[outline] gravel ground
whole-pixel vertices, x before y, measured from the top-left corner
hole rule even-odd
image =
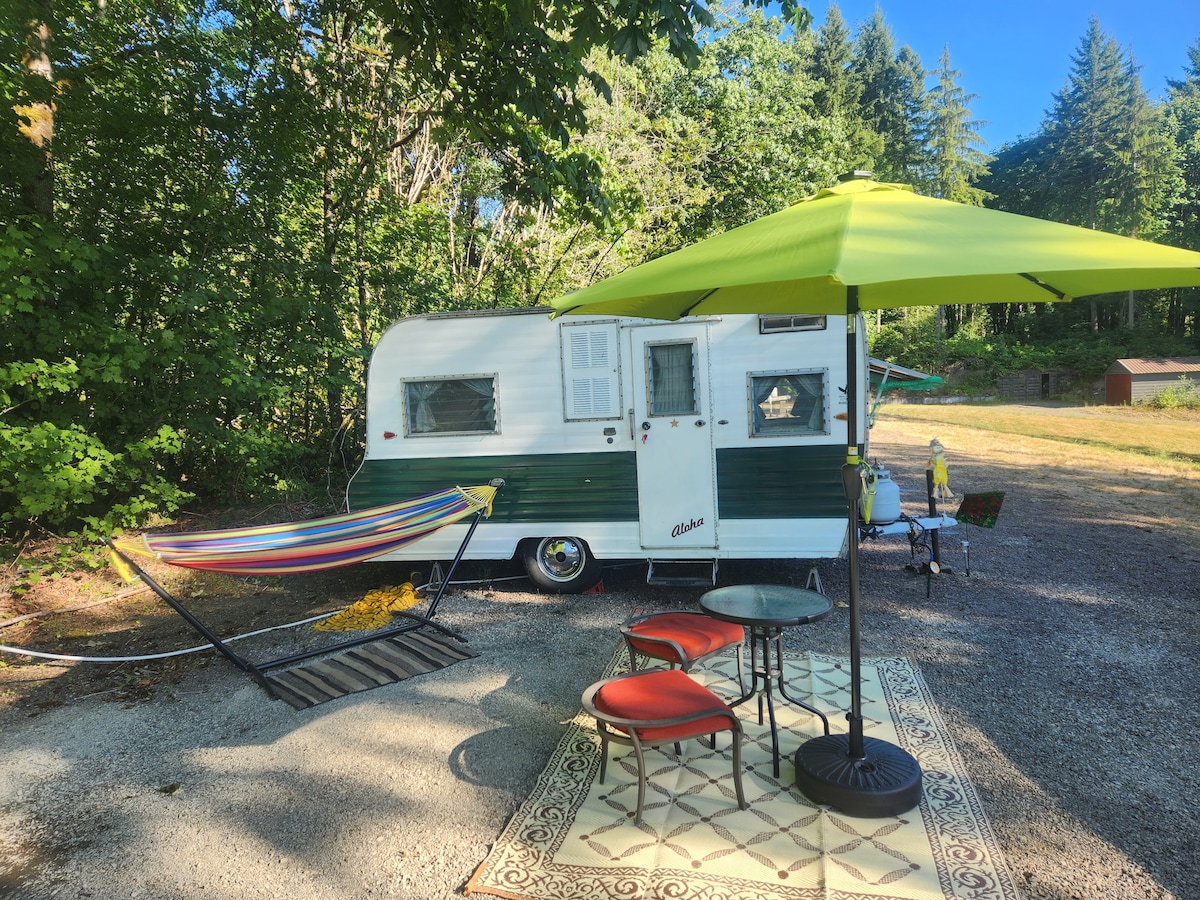
[[[0,896],[23,898],[443,898],[457,895],[533,784],[589,684],[617,647],[616,625],[635,610],[693,605],[697,591],[644,586],[644,566],[608,569],[604,594],[555,598],[531,593],[523,580],[462,589],[444,599],[439,619],[468,635],[478,657],[434,673],[302,711],[269,700],[249,678],[218,659],[154,700],[115,704],[96,697],[0,722]],[[1200,546],[1194,529],[1167,529],[1151,516],[1113,514],[1112,502],[1068,471],[1033,466],[1018,453],[999,467],[947,442],[952,488],[1008,491],[996,529],[960,528],[942,536],[942,562],[953,569],[931,580],[905,569],[913,557],[903,537],[868,542],[862,556],[864,654],[915,657],[976,783],[1016,880],[1030,900],[1200,899],[1200,855],[1193,798],[1200,787],[1196,609]],[[926,451],[910,439],[888,445],[877,438],[874,447],[905,489],[905,512],[918,513]],[[808,570],[804,563],[727,563],[720,583],[758,581],[803,584]],[[788,640],[826,652],[845,652],[848,616],[839,608],[827,620],[792,632]],[[845,562],[820,564],[826,593],[845,598]],[[970,574],[960,544],[970,539]],[[244,648],[259,659],[275,648]],[[1144,490],[1170,491],[1165,481]]]

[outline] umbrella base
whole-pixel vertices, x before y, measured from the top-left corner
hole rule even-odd
[[[918,806],[922,791],[920,766],[912,756],[897,746],[874,738],[864,737],[864,757],[851,757],[849,749],[849,735],[837,734],[818,737],[806,742],[797,750],[795,764],[797,786],[804,795],[815,802],[832,806],[847,815],[868,818],[881,818],[900,814]]]

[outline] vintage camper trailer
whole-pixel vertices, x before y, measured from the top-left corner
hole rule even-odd
[[[866,347],[858,357],[859,397],[846,398],[846,322],[839,316],[720,316],[666,322],[638,319],[565,317],[551,321],[545,308],[431,314],[399,320],[380,339],[368,369],[366,458],[348,486],[348,507],[357,510],[453,486],[504,480],[491,517],[478,526],[464,559],[522,560],[530,577],[543,589],[578,593],[597,582],[602,560],[646,560],[649,581],[713,580],[721,559],[766,558],[823,559],[843,554],[847,536],[846,505],[840,470],[846,456],[847,415],[859,416],[859,434],[866,434]],[[383,559],[447,560],[457,551],[466,526],[451,526]]]

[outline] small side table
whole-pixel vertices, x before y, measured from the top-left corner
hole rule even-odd
[[[777,685],[780,696],[791,703],[815,714],[822,720],[825,736],[830,734],[829,719],[818,709],[789,695],[785,686],[781,638],[785,628],[807,624],[822,619],[833,610],[833,601],[817,591],[781,585],[733,585],[706,592],[700,599],[700,608],[712,617],[746,626],[750,632],[751,658],[751,680],[749,690],[729,705],[733,708],[757,695],[758,701],[759,725],[763,724],[763,700],[764,694],[771,729],[774,775],[779,776],[779,741],[774,709],[773,685]],[[773,645],[775,650],[774,663],[769,652]]]

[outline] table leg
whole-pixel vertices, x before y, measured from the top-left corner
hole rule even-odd
[[[779,690],[781,695],[790,702],[818,716],[822,720],[825,735],[830,735],[830,726],[827,716],[822,712],[806,702],[794,698],[787,693],[785,685],[781,641],[782,631],[780,630],[774,637],[779,677]]]
[[[778,675],[782,686],[782,668],[778,672],[772,668],[769,649],[772,638],[771,630],[751,627],[750,632],[751,659],[750,664],[751,676],[750,687],[747,693],[729,704],[732,708],[756,696],[758,700],[758,725],[764,724],[763,698],[766,697],[767,717],[771,729],[773,758],[773,774],[779,778],[779,740],[774,708],[773,681]],[[758,663],[761,651],[762,663]],[[777,661],[781,661],[781,657],[777,656]]]
[[[825,735],[830,735],[830,726],[827,716],[813,706],[790,695],[786,689],[782,650],[782,629],[775,627],[750,627],[751,658],[750,663],[750,686],[748,691],[728,705],[733,708],[757,696],[758,702],[758,725],[764,725],[764,695],[766,708],[765,720],[770,725],[772,740],[773,762],[773,774],[779,778],[779,739],[774,707],[774,687],[777,682],[779,693],[783,699],[812,713],[821,719]],[[775,649],[774,664],[772,664],[771,650],[772,644]]]

